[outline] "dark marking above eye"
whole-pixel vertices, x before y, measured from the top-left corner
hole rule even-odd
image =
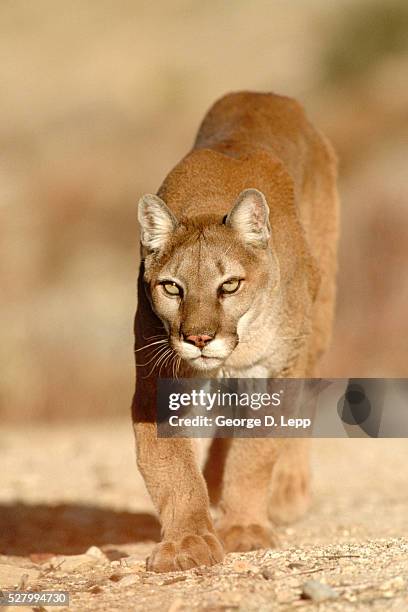
[[[184,258],[182,252],[180,252],[176,254],[176,256],[171,263],[169,270],[172,275],[176,277],[180,275],[179,274],[181,268],[183,264],[183,260]]]
[[[224,275],[225,273],[225,267],[222,261],[218,260],[219,261],[216,261],[217,270],[219,271],[221,275]]]

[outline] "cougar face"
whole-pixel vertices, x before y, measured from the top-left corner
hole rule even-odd
[[[140,205],[139,216],[142,227],[142,243],[149,253],[145,259],[145,280],[148,284],[152,306],[155,312],[162,321],[168,334],[169,343],[176,353],[194,369],[204,371],[220,368],[243,339],[245,328],[258,312],[259,297],[266,288],[277,281],[278,272],[275,260],[271,263],[271,250],[267,247],[269,239],[268,209],[263,195],[255,190],[245,190],[223,224],[220,218],[212,216],[203,216],[178,222],[164,203],[156,196],[145,196]]]

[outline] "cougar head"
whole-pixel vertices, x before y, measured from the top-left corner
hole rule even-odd
[[[213,370],[221,367],[240,343],[245,341],[245,330],[259,316],[260,298],[272,284],[276,285],[279,278],[278,265],[271,248],[271,230],[269,224],[269,209],[264,195],[256,189],[247,189],[240,194],[228,214],[223,218],[217,215],[202,215],[178,220],[169,208],[157,195],[144,195],[139,202],[139,220],[141,227],[141,239],[145,261],[145,280],[153,309],[162,322],[168,334],[169,343],[176,353],[194,369],[201,371]],[[261,343],[263,330],[259,329],[257,332]]]

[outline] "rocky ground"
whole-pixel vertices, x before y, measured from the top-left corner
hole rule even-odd
[[[407,476],[408,440],[316,440],[314,452],[314,502],[308,516],[296,525],[280,528],[281,547],[277,550],[266,550],[245,554],[230,554],[223,565],[158,576],[145,571],[144,559],[159,536],[159,528],[135,465],[132,432],[128,420],[91,425],[49,426],[18,428],[2,428],[0,440],[2,483],[0,494],[0,587],[15,588],[70,591],[70,611],[156,610],[174,612],[193,610],[225,610],[258,611],[303,609],[310,610],[408,610],[408,497]],[[55,609],[42,604],[33,610]]]

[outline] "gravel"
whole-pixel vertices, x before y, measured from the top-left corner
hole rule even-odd
[[[183,612],[193,610],[283,611],[301,609],[325,611],[360,610],[408,610],[408,491],[405,470],[408,457],[407,440],[316,440],[314,455],[314,502],[307,516],[297,524],[279,528],[281,548],[227,555],[224,564],[163,575],[145,572],[145,559],[159,535],[159,528],[143,484],[136,471],[131,426],[126,420],[108,423],[48,426],[25,429],[23,445],[20,429],[2,428],[2,487],[0,494],[0,587],[17,586],[24,575],[25,589],[69,590],[71,599],[69,612],[115,610]]]

